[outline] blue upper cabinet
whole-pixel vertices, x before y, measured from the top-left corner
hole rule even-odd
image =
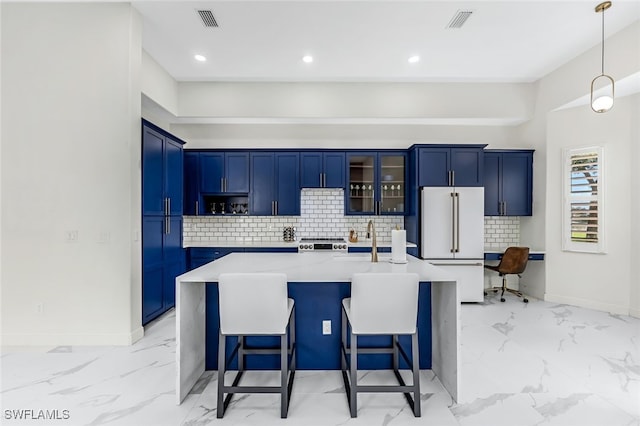
[[[142,132],[142,211],[143,215],[183,215],[183,142],[171,136],[150,123],[143,121]]]
[[[164,151],[165,139],[163,135],[151,128],[143,126],[142,149],[142,198],[143,196],[142,210],[144,215],[165,215],[165,206],[164,169],[165,162],[164,157]]]
[[[431,147],[418,147],[418,186],[483,186],[483,170],[484,166],[483,155],[484,144],[476,146],[463,146],[449,147],[445,146]]]
[[[165,168],[166,172],[164,177],[165,183],[167,202],[167,210],[169,215],[183,215],[183,154],[182,143],[167,137],[165,143]]]
[[[238,194],[245,194],[249,192],[249,152],[200,152],[200,193],[217,194],[231,193]]]
[[[184,188],[183,197],[184,201],[183,206],[183,211],[185,215],[196,215],[200,214],[199,207],[200,202],[199,197],[199,152],[194,152],[184,151]]]
[[[301,184],[302,188],[345,188],[345,152],[324,151],[326,152],[304,152],[300,153]]]
[[[485,150],[485,157],[484,176],[485,182],[485,216],[532,216],[532,174],[533,150]]]
[[[347,172],[348,186],[345,190],[345,213],[350,214],[377,215],[404,215],[405,211],[406,177],[406,161],[407,157],[404,152],[382,152],[350,152],[347,156],[348,167]]]
[[[251,154],[251,187],[249,208],[252,215],[300,215],[300,165],[299,154],[295,152],[256,152]]]

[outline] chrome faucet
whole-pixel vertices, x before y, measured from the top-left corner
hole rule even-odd
[[[367,227],[367,238],[370,238],[370,234],[372,233],[372,241],[371,262],[377,263],[378,261],[377,246],[376,235],[375,226],[373,220],[369,220]]]

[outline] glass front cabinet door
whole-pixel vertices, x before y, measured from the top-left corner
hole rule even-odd
[[[346,209],[347,214],[378,215],[403,215],[405,206],[405,173],[406,155],[402,153],[379,153],[349,153],[348,158],[348,184],[345,191]]]

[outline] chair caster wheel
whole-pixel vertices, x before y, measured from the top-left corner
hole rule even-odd
[[[500,300],[501,302],[505,302],[505,298],[501,298]]]
[[[526,298],[524,298],[523,301],[524,303],[528,303],[530,301]]]

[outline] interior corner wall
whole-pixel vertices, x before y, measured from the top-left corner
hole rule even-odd
[[[633,127],[637,125],[634,105],[640,95],[616,99],[616,106],[606,114],[595,114],[588,105],[550,113],[548,119],[547,144],[547,182],[546,191],[547,217],[555,219],[548,221],[546,231],[547,246],[545,259],[547,274],[545,299],[550,301],[587,307],[619,314],[630,314],[631,276],[631,242],[640,238],[637,232],[632,231],[632,203],[630,197],[636,166],[630,155],[633,139]],[[603,179],[604,183],[603,213],[606,254],[597,254],[562,251],[563,185],[563,149],[603,145],[604,149]]]
[[[631,192],[630,196],[631,204],[631,219],[630,228],[632,237],[631,240],[630,261],[629,265],[630,273],[630,293],[629,297],[630,303],[630,315],[640,318],[640,268],[637,266],[640,265],[640,180],[636,177],[630,177],[631,183]],[[631,147],[629,159],[632,171],[637,170],[637,165],[640,164],[640,120],[636,119],[640,116],[640,95],[637,95],[630,99],[630,112],[631,116],[636,118],[632,120],[631,137]]]
[[[2,64],[2,109],[1,183],[2,213],[1,329],[3,345],[73,345],[128,344],[141,335],[140,296],[140,245],[132,238],[139,229],[140,83],[138,78],[141,46],[139,18],[130,5],[123,3],[6,3],[2,5],[1,38]]]

